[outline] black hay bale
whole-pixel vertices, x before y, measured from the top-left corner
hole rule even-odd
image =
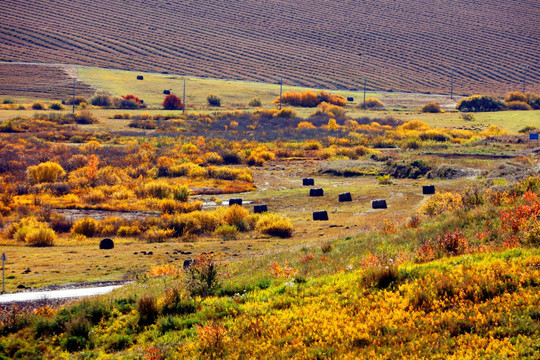
[[[310,189],[310,197],[320,197],[324,196],[324,192],[322,188],[317,188],[315,189]]]
[[[144,104],[144,100],[140,99],[140,103],[143,104]]]
[[[303,186],[313,186],[314,184],[314,179],[312,178],[304,178],[303,181]]]
[[[314,212],[313,213],[313,220],[316,221],[327,221],[329,220],[327,211],[316,211]]]
[[[194,259],[188,259],[184,260],[183,264],[183,268],[186,269],[190,267],[195,261]]]
[[[263,213],[268,211],[266,203],[262,205],[255,205],[254,208],[254,213]]]
[[[112,239],[106,238],[102,240],[101,240],[99,245],[99,249],[105,249],[103,250],[113,249],[114,247],[114,243]]]
[[[387,205],[386,200],[373,200],[372,203],[372,208],[375,209],[386,209],[387,207]]]
[[[137,75],[137,80],[142,80],[145,78],[141,75]]]
[[[236,199],[229,199],[229,206],[236,205],[234,204],[242,206],[242,199],[238,198],[234,198]]]
[[[354,100],[354,98],[352,97],[347,97],[347,101],[349,102],[353,102]]]
[[[163,90],[163,94],[168,95],[170,94],[170,90]]]
[[[352,197],[350,193],[351,192],[346,192],[348,193],[343,193],[339,194],[339,202],[350,202],[352,201]]]
[[[435,194],[435,186],[433,185],[425,185],[427,186],[423,186],[422,189],[424,195]]]

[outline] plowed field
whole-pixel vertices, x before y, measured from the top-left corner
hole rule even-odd
[[[255,1],[251,0],[220,1],[198,0],[177,1],[171,0],[88,1],[78,0],[37,1],[3,0],[0,9],[0,60],[55,62],[147,71],[165,71],[189,75],[276,82],[281,75],[290,84],[322,88],[360,88],[361,79],[367,78],[371,89],[449,93],[450,69],[454,69],[454,88],[456,93],[488,93],[501,95],[510,90],[521,90],[525,65],[527,91],[540,91],[540,3],[536,0],[513,1],[493,0],[489,1],[365,0],[361,1],[343,0],[326,1],[290,0]]]

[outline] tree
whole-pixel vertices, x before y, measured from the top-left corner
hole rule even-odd
[[[164,100],[162,105],[165,110],[178,110],[183,109],[183,104],[180,98],[173,94],[171,94],[166,96]]]

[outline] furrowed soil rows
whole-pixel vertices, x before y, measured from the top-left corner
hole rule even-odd
[[[53,62],[149,71],[165,71],[188,75],[276,82],[281,75],[290,84],[323,88],[358,88],[363,78],[368,78],[371,89],[449,93],[450,69],[454,69],[454,90],[459,93],[487,93],[500,95],[521,88],[524,66],[527,66],[526,84],[529,91],[540,91],[540,29],[537,24],[540,13],[540,3],[530,0],[517,4],[500,0],[455,2],[416,0],[411,2],[338,0],[318,2],[316,6],[306,0],[274,0],[263,2],[248,0],[216,3],[208,0],[173,2],[164,0],[107,2],[100,0],[89,4],[81,0],[39,1],[24,1],[6,0],[0,10],[3,21],[0,27],[0,60]]]

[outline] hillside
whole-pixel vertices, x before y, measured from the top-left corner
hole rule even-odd
[[[90,6],[82,0],[38,1],[22,1],[6,0],[0,10],[0,61],[15,61],[68,63],[144,71],[171,72],[188,75],[261,81],[275,83],[282,75],[286,83],[312,87],[353,89],[360,88],[362,79],[367,77],[369,89],[449,93],[450,69],[455,69],[454,89],[457,94],[484,92],[501,95],[511,90],[521,89],[524,65],[528,67],[526,82],[528,91],[540,91],[540,29],[537,24],[540,13],[540,4],[532,0],[516,3],[499,0],[475,2],[470,0],[458,2],[415,0],[405,3],[387,0],[359,2],[344,0],[318,2],[316,6],[306,0],[274,0],[261,3],[247,0],[221,2],[218,8],[215,2],[206,0],[174,2],[165,0],[108,2],[96,1]]]

